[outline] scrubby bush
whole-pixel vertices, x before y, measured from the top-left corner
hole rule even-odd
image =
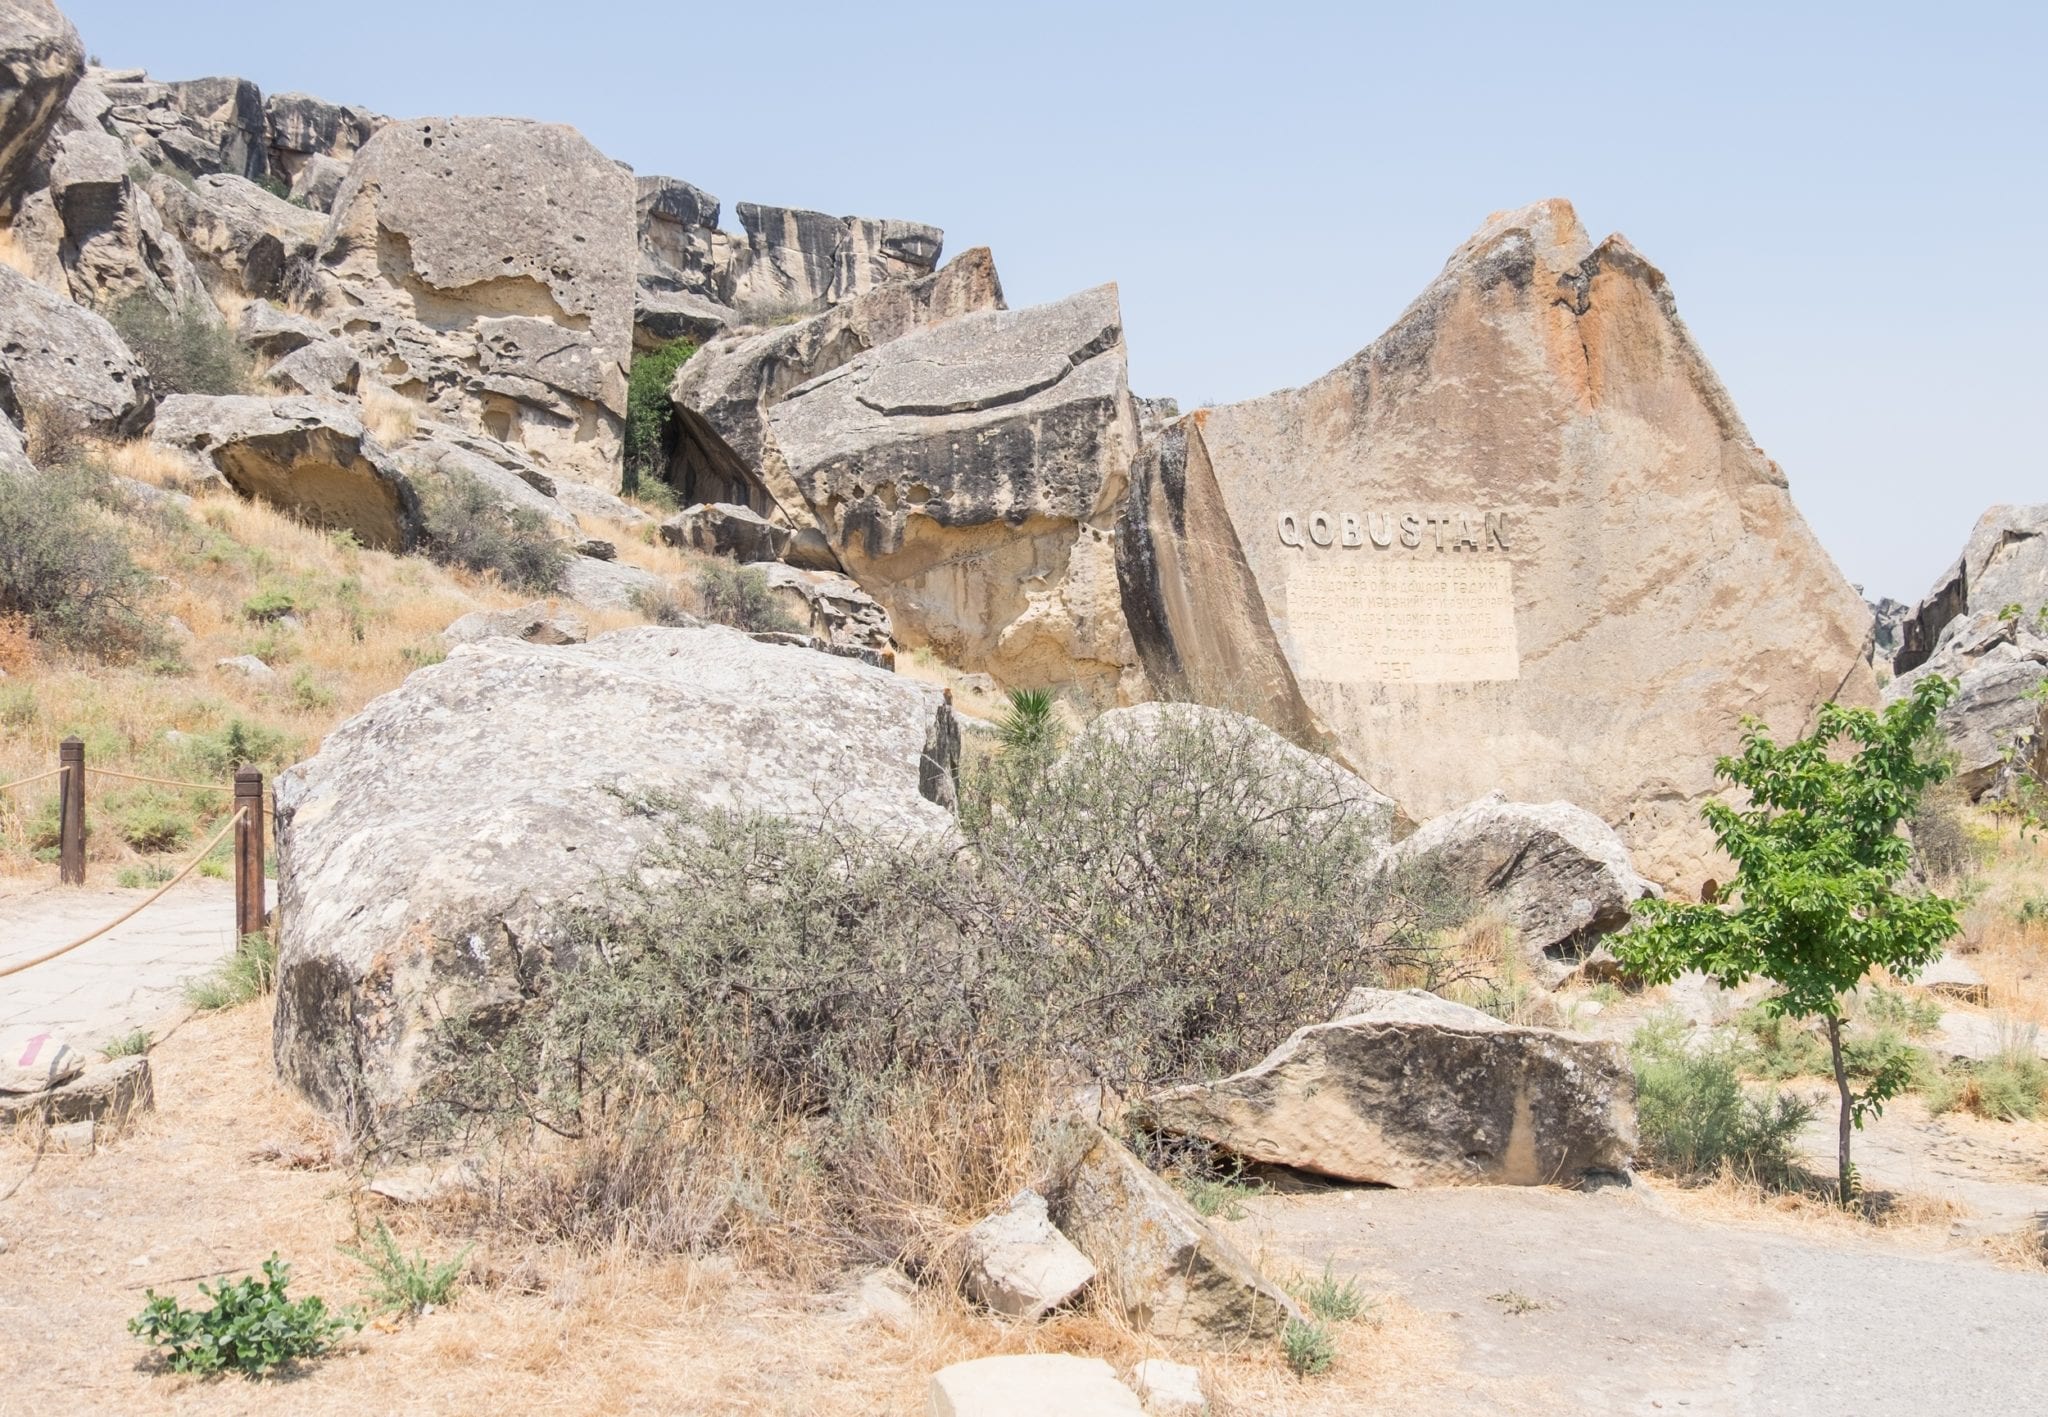
[[[686,339],[677,339],[649,352],[635,353],[630,366],[624,440],[624,491],[643,495],[652,484],[662,484],[673,445],[673,424],[676,414],[669,393],[677,369],[696,352],[697,345]]]
[[[633,593],[631,600],[634,609],[655,625],[681,627],[700,625],[702,621],[672,585],[665,583],[657,588],[640,588]]]
[[[750,566],[731,566],[715,563],[703,567],[695,582],[704,619],[750,632],[798,632],[801,628],[782,606],[760,569]]]
[[[1995,1055],[1977,1063],[1958,1062],[1929,1082],[1927,1093],[1929,1108],[1936,1113],[1961,1109],[1996,1121],[2032,1120],[2048,1105],[2048,1060],[2041,1059],[2036,1048],[2036,1031],[2030,1027],[2016,1030]]]
[[[190,812],[156,795],[145,795],[117,803],[112,809],[117,833],[126,844],[137,851],[154,853],[174,850],[184,845],[190,838],[194,824]]]
[[[1722,1041],[1691,1049],[1684,1020],[1669,1017],[1646,1022],[1631,1043],[1631,1057],[1637,1081],[1637,1120],[1644,1153],[1657,1164],[1682,1175],[1711,1175],[1726,1165],[1757,1180],[1774,1181],[1784,1178],[1792,1166],[1794,1140],[1816,1110],[1811,1102],[1786,1094],[1747,1095],[1740,1077],[1740,1049]]]
[[[233,951],[212,973],[189,982],[185,990],[186,1001],[196,1009],[210,1011],[238,1006],[269,992],[275,985],[277,954],[276,941],[266,932],[253,932],[239,937]]]
[[[362,1328],[361,1318],[352,1311],[332,1312],[317,1295],[291,1301],[286,1291],[289,1268],[274,1255],[262,1265],[263,1280],[248,1275],[231,1284],[199,1285],[200,1295],[211,1302],[204,1308],[185,1308],[173,1297],[146,1290],[147,1308],[128,1325],[132,1334],[163,1350],[165,1364],[172,1372],[207,1375],[231,1371],[257,1379],[293,1362],[322,1356],[345,1334]]]
[[[471,1249],[467,1246],[451,1260],[434,1262],[422,1250],[407,1256],[385,1222],[379,1219],[373,1232],[358,1246],[342,1248],[342,1253],[362,1264],[371,1279],[371,1305],[378,1311],[414,1316],[430,1308],[445,1307],[451,1300]]]
[[[520,1222],[595,1242],[623,1234],[673,1244],[713,1243],[740,1232],[845,1244],[880,1258],[916,1252],[920,1230],[905,1212],[993,1206],[1022,1180],[1034,1109],[1049,1089],[1093,1081],[1124,1090],[1229,1073],[1257,1059],[1304,1021],[1326,1017],[1348,991],[1416,958],[1432,930],[1458,913],[1427,880],[1381,874],[1372,830],[1327,778],[1277,759],[1261,729],[1192,720],[1139,744],[1091,734],[1056,764],[1027,758],[966,786],[971,853],[947,839],[893,840],[816,822],[700,811],[662,800],[639,805],[672,824],[662,844],[591,906],[561,918],[546,958],[579,963],[540,970],[533,1007],[468,1017],[443,1034],[443,1066],[411,1124],[436,1132],[535,1126],[574,1143],[553,1153],[540,1181],[503,1190]]]
[[[212,305],[198,298],[182,300],[174,311],[148,294],[137,294],[116,305],[109,317],[117,332],[149,372],[157,392],[212,395],[245,394],[254,391],[253,362]]]
[[[284,732],[236,717],[216,732],[187,735],[181,749],[201,777],[226,778],[243,766],[254,766],[270,771],[278,770],[295,760],[299,752],[299,741]]]
[[[127,536],[93,502],[98,477],[85,469],[58,468],[27,478],[0,476],[0,614],[23,617],[36,637],[103,658],[124,659],[147,655],[161,647],[163,633],[145,609],[152,580],[133,560]]]
[[[1945,887],[1952,887],[1971,878],[1984,857],[1986,847],[1968,818],[1968,798],[1952,779],[1927,789],[1908,823],[1916,858],[1928,876]]]
[[[430,553],[441,562],[496,576],[506,585],[526,591],[550,592],[558,589],[568,562],[568,553],[536,511],[506,503],[493,489],[471,474],[455,472],[432,481],[421,494],[421,511]]]

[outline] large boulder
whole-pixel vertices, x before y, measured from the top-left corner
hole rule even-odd
[[[845,652],[877,656],[893,663],[894,644],[890,620],[885,609],[848,577],[835,573],[807,569],[771,562],[757,567],[769,589],[782,603],[794,622],[821,644]]]
[[[271,172],[297,189],[308,165],[319,162],[335,163],[352,157],[388,119],[354,106],[334,104],[302,92],[270,95],[263,105],[268,162]]]
[[[2023,618],[2036,617],[2048,603],[2048,504],[1992,506],[1981,515],[1957,561],[1944,572],[1904,621],[1893,668],[1900,676],[1925,664],[1941,650],[1944,636],[1981,634],[1982,622],[1973,627],[1966,623],[1976,616],[1994,619],[2009,606],[2019,606]]]
[[[1621,838],[1596,816],[1568,803],[1516,803],[1497,792],[1426,822],[1397,847],[1397,860],[1420,870],[1473,905],[1494,910],[1512,930],[1523,958],[1545,983],[1555,984],[1603,937],[1628,925],[1633,903],[1656,890],[1636,873]]]
[[[775,316],[848,300],[889,281],[914,278],[934,271],[943,247],[943,232],[935,227],[899,220],[828,216],[823,213],[740,202],[735,210],[747,237],[745,258],[738,262],[727,301],[745,314]]]
[[[1516,1027],[1424,992],[1359,989],[1346,1002],[1343,1018],[1301,1028],[1258,1065],[1226,1079],[1172,1089],[1145,1101],[1146,1122],[1172,1133],[1197,1137],[1239,1156],[1360,1183],[1400,1187],[1460,1184],[1573,1184],[1594,1175],[1627,1171],[1636,1145],[1633,1075],[1619,1046],[1545,1029]]]
[[[132,299],[147,298],[172,313],[216,326],[222,321],[195,265],[165,223],[149,191],[132,179],[132,156],[122,142],[96,126],[81,126],[56,138],[51,145],[48,193],[61,229],[60,259],[72,298],[107,313]],[[87,86],[82,85],[71,106],[75,111]]]
[[[1936,674],[1955,680],[1959,690],[1937,719],[1955,759],[1954,782],[1973,799],[2008,797],[2026,777],[2048,775],[2048,702],[2041,687],[2048,677],[2048,628],[2037,615],[1973,611],[1947,623],[1931,656],[1883,686],[1887,703],[1906,697],[1923,678]]]
[[[156,405],[147,372],[105,319],[40,286],[4,265],[0,265],[0,412],[28,430],[55,439],[74,431],[89,431],[115,438],[130,438],[147,426]]]
[[[12,220],[20,195],[28,184],[40,147],[53,128],[72,89],[85,72],[85,53],[75,27],[47,0],[0,0],[0,220]]]
[[[353,407],[337,401],[303,397],[177,395],[163,401],[152,432],[153,442],[207,460],[241,495],[272,504],[316,526],[348,530],[364,545],[385,550],[405,550],[415,544],[421,529],[417,492],[402,466],[367,432]]]
[[[1575,801],[1615,825],[1648,876],[1689,887],[1724,872],[1698,807],[1717,790],[1713,763],[1755,714],[1777,733],[1804,731],[1820,702],[1874,703],[1875,679],[1863,658],[1870,614],[1798,515],[1780,469],[1760,451],[1676,312],[1666,279],[1618,235],[1592,244],[1567,203],[1554,200],[1491,218],[1387,333],[1342,367],[1305,387],[1190,414],[1171,425],[1136,460],[1118,544],[1126,617],[1154,690],[1173,697],[1250,702],[1293,738],[1325,742],[1422,820],[1500,786],[1514,799]]]
[[[420,670],[327,736],[318,755],[281,776],[276,789],[281,933],[275,1049],[282,1074],[324,1109],[375,1129],[414,1096],[428,1069],[438,1025],[472,1007],[517,1008],[551,947],[550,924],[564,908],[595,899],[653,841],[662,821],[644,802],[661,798],[810,819],[826,801],[844,827],[903,834],[949,833],[957,736],[941,691],[836,657],[759,644],[732,630],[636,628],[568,647],[495,639],[455,648],[445,662]]]
[[[308,299],[309,309],[356,348],[367,366],[429,415],[512,444],[549,471],[610,488],[618,484],[627,361],[631,352],[636,259],[633,237],[634,179],[570,128],[505,118],[429,118],[391,123],[377,131],[355,156],[318,249],[323,278]]]
[[[678,438],[669,479],[685,500],[742,502],[804,534],[794,554],[798,561],[818,569],[837,569],[837,558],[810,515],[800,493],[768,456],[767,416],[790,392],[865,352],[920,327],[972,312],[1005,309],[1000,282],[988,248],[973,248],[928,277],[887,284],[809,318],[760,332],[726,337],[707,344],[679,368],[671,391],[679,417]]]
[[[846,571],[889,610],[899,643],[930,647],[957,669],[986,672],[1009,686],[1060,686],[1103,708],[1143,696],[1118,600],[1111,531],[1136,433],[1115,287],[1107,286],[1024,311],[983,310],[916,328],[794,388],[768,411],[762,476],[784,512],[817,535]]]
[[[193,177],[225,172],[256,180],[267,172],[267,126],[262,93],[253,82],[228,75],[173,82],[152,81],[143,71],[94,71],[92,76],[103,88],[110,103],[104,122],[147,168],[174,167]]]
[[[232,174],[210,174],[182,184],[162,175],[150,182],[150,196],[187,253],[217,279],[254,298],[281,298],[310,279],[310,264],[327,224],[320,214],[281,199],[257,184]]]
[[[1304,1317],[1295,1302],[1258,1272],[1257,1267],[1111,1134],[1086,1118],[1067,1117],[1052,1125],[1043,1141],[1051,1219],[1101,1271],[1095,1285],[1134,1329],[1169,1340],[1228,1350],[1275,1341],[1289,1320]]]
[[[712,555],[727,556],[742,562],[775,562],[789,541],[789,531],[742,504],[713,503],[690,506],[662,523],[659,531],[663,543]]]

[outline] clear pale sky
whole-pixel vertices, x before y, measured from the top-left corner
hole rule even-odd
[[[1490,211],[1557,194],[1572,199],[1594,238],[1619,229],[1670,276],[1684,316],[1730,388],[1757,439],[1787,470],[1798,505],[1852,581],[1911,602],[1956,554],[1979,512],[1996,501],[2047,501],[2048,286],[2040,260],[2048,225],[2048,6],[2015,4],[1630,6],[1239,4],[870,5],[389,0],[261,8],[203,0],[59,0],[101,60],[171,79],[225,73],[398,115],[511,114],[569,123],[640,172],[680,175],[723,198],[727,226],[739,199],[926,221],[946,229],[948,252],[990,244],[1013,307],[1113,280],[1121,285],[1133,388],[1191,404],[1234,400],[1311,380],[1376,337]]]

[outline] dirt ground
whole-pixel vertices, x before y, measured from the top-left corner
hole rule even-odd
[[[1174,1352],[1093,1315],[1030,1328],[976,1316],[932,1294],[901,1316],[864,1309],[848,1276],[810,1291],[754,1279],[718,1259],[650,1261],[621,1254],[573,1254],[503,1240],[480,1241],[454,1305],[414,1322],[371,1327],[338,1354],[279,1384],[203,1382],[154,1373],[144,1347],[125,1332],[145,1288],[194,1297],[197,1278],[248,1271],[275,1251],[293,1263],[294,1290],[348,1303],[362,1293],[363,1271],[337,1248],[385,1217],[410,1246],[450,1254],[461,1237],[428,1233],[414,1215],[364,1193],[350,1170],[322,1166],[329,1139],[270,1070],[266,1003],[197,1017],[153,1052],[160,1111],[90,1157],[46,1153],[39,1162],[20,1138],[0,1143],[0,1413],[922,1413],[928,1375],[941,1365],[990,1352],[1035,1350],[1097,1353],[1124,1371],[1145,1356],[1194,1360],[1204,1371],[1218,1414],[1652,1411],[1938,1411],[1943,1400],[1914,1407],[1901,1394],[1964,1367],[1990,1393],[1992,1385],[2048,1409],[2048,1374],[2027,1357],[2048,1320],[2048,1273],[1998,1267],[1965,1242],[1950,1240],[1947,1215],[1872,1233],[1868,1227],[1727,1197],[1641,1188],[1633,1195],[1462,1189],[1453,1193],[1327,1189],[1256,1198],[1236,1226],[1240,1239],[1280,1278],[1321,1273],[1356,1274],[1372,1309],[1339,1331],[1339,1359],[1330,1374],[1306,1381],[1266,1355],[1230,1359]],[[1868,1372],[1891,1376],[1842,1386],[1840,1359],[1854,1343]],[[1918,1315],[1896,1341],[1890,1329],[1857,1329],[1898,1315]],[[1869,1357],[1868,1332],[1886,1331],[1883,1363]]]

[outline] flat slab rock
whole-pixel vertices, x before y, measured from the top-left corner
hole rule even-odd
[[[968,1263],[964,1286],[970,1298],[1005,1316],[1035,1321],[1079,1293],[1097,1274],[1096,1266],[1051,1223],[1044,1198],[1031,1189],[1020,1191],[1004,1209],[978,1222],[963,1239]]]
[[[1134,1393],[1117,1380],[1112,1369],[1101,1359],[1059,1354],[1028,1354],[990,1357],[952,1365],[933,1375],[927,1408],[928,1417],[1127,1417],[1141,1417],[1145,1410]]]
[[[1226,1079],[1173,1089],[1145,1102],[1150,1121],[1168,1131],[1202,1138],[1238,1155],[1355,1182],[1401,1187],[1467,1184],[1571,1184],[1593,1174],[1626,1172],[1636,1147],[1633,1076],[1618,1045],[1545,1029],[1516,1027],[1425,992],[1360,990],[1346,1001],[1347,1017],[1300,1029],[1258,1065]]]

